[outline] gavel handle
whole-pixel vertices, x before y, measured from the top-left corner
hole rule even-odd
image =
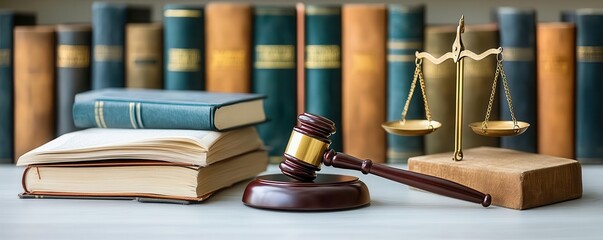
[[[332,166],[338,168],[357,170],[365,174],[369,173],[423,190],[450,197],[480,204],[485,207],[491,205],[491,196],[452,181],[428,175],[391,167],[381,164],[374,163],[370,160],[362,160],[346,154],[332,150],[328,150],[323,156],[323,163],[328,166]]]

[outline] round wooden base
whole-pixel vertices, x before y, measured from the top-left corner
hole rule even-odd
[[[258,177],[247,185],[242,200],[245,205],[252,207],[276,210],[297,211],[323,211],[348,209],[361,207],[370,203],[370,195],[367,186],[356,177],[342,175],[322,174],[318,174],[314,182],[301,182],[290,178],[282,174],[273,174]]]

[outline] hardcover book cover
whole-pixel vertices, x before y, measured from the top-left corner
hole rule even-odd
[[[159,23],[132,23],[126,25],[126,87],[131,88],[146,88],[161,89],[163,84],[162,78],[163,46],[163,26]]]
[[[258,130],[268,149],[270,156],[276,156],[280,158],[285,150],[292,128],[296,123],[297,107],[296,56],[295,52],[296,40],[296,9],[292,7],[279,7],[263,6],[254,8],[254,37],[253,88],[253,92],[268,96],[264,103],[266,113],[270,121],[258,126]]]

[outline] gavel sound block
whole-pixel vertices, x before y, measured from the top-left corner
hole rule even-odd
[[[350,176],[325,174],[317,175],[316,171],[320,170],[321,163],[338,168],[358,170],[365,174],[369,173],[417,188],[443,195],[480,204],[485,207],[489,206],[491,202],[491,196],[448,180],[395,168],[380,164],[373,164],[371,160],[362,160],[346,154],[327,149],[330,144],[329,136],[335,132],[334,122],[319,116],[305,113],[298,116],[299,126],[294,127],[293,131],[284,154],[285,159],[279,166],[283,174],[277,174],[261,176],[249,183],[243,195],[243,202],[247,205],[252,207],[279,210],[310,211],[350,209],[365,206],[370,203],[370,197],[368,189],[365,184],[355,177]]]

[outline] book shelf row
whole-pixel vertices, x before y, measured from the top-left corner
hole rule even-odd
[[[306,111],[327,117],[335,122],[338,130],[333,139],[332,148],[379,162],[400,162],[412,156],[451,151],[453,139],[455,66],[452,62],[438,65],[423,62],[426,85],[426,93],[434,119],[445,124],[440,130],[426,137],[387,136],[380,123],[399,119],[413,78],[416,51],[426,51],[437,56],[449,51],[456,34],[454,26],[430,26],[425,23],[425,7],[419,6],[368,4],[267,6],[216,2],[205,5],[164,5],[162,23],[150,23],[151,8],[147,6],[97,2],[92,5],[92,24],[63,24],[56,26],[35,26],[35,14],[6,11],[0,12],[0,142],[0,158],[11,160],[59,135],[75,130],[71,108],[75,94],[90,89],[113,88],[154,88],[176,90],[201,90],[215,92],[254,92],[266,95],[265,108],[269,122],[258,126],[258,130],[271,155],[277,157],[283,153],[297,114]],[[505,66],[517,118],[532,124],[525,134],[512,138],[484,138],[467,132],[464,147],[495,146],[589,161],[603,159],[603,132],[596,122],[602,117],[603,63],[603,11],[588,9],[564,12],[562,23],[537,23],[534,9],[499,8],[495,13],[497,23],[467,26],[463,39],[466,47],[475,52],[502,46]],[[466,61],[465,122],[483,121],[496,66],[496,57],[490,57],[480,62]],[[420,91],[415,91],[407,118],[424,118],[424,109]],[[505,97],[497,97],[491,118],[510,119]],[[500,86],[497,96],[505,96]],[[24,146],[15,152],[15,144]]]

